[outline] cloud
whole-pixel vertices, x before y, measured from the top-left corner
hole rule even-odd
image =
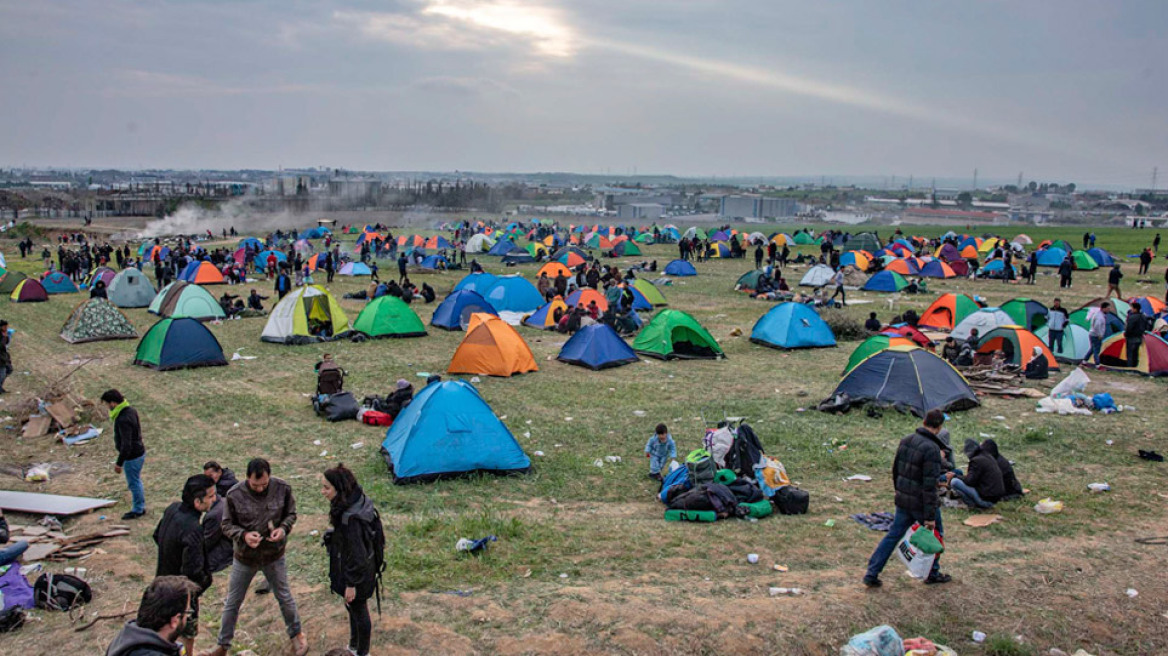
[[[489,78],[475,77],[441,76],[434,76],[417,79],[408,86],[414,89],[470,97],[487,95],[491,94],[513,96],[520,95],[513,87]]]
[[[312,93],[325,90],[320,85],[286,84],[246,86],[226,84],[195,76],[182,75],[135,69],[121,70],[115,75],[117,83],[105,88],[104,93],[109,96],[158,97],[193,96],[197,97],[242,95],[249,94],[273,94]]]

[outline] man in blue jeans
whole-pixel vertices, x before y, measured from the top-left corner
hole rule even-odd
[[[934,529],[944,536],[937,486],[942,473],[943,445],[938,437],[944,422],[944,413],[937,408],[926,413],[923,425],[900,442],[892,468],[896,510],[891,528],[870,558],[863,583],[870,588],[880,587],[882,583],[879,576],[887,561],[906,532],[917,521],[927,529]],[[939,584],[950,582],[951,577],[939,571],[939,556],[924,583]]]
[[[1112,307],[1110,303],[1105,301],[1101,304],[1098,312],[1091,314],[1089,328],[1090,356],[1097,368],[1100,364],[1101,350],[1102,343],[1108,334],[1108,325],[1109,319],[1108,315]]]
[[[133,520],[145,515],[145,499],[141,473],[146,453],[142,437],[138,414],[118,390],[110,389],[102,394],[101,400],[109,409],[109,416],[114,425],[114,442],[118,455],[115,465],[115,472],[124,474],[132,499],[132,509],[122,516],[122,520]]]

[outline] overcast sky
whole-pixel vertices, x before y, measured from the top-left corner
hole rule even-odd
[[[392,0],[357,2],[322,0],[220,1],[0,0],[0,165],[209,168],[323,166],[375,170],[555,171],[700,175],[826,175],[969,176],[978,167],[981,177],[1110,183],[1147,187],[1153,166],[1162,165],[1161,186],[1168,185],[1168,8],[1163,0],[1108,2],[1084,0],[946,2],[723,0]]]

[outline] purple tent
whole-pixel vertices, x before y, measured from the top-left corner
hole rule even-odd
[[[959,250],[952,243],[946,243],[940,248],[939,257],[948,263],[950,263],[964,259],[960,254]]]

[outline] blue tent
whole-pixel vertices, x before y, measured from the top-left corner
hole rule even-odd
[[[287,262],[287,255],[281,251],[275,250],[269,250],[267,251],[262,251],[255,256],[254,263],[256,270],[262,272],[264,271],[267,264],[268,259],[271,254],[275,254],[278,263]]]
[[[241,240],[238,245],[238,248],[246,248],[250,246],[251,250],[258,252],[264,249],[264,245],[263,242],[256,238],[252,237],[248,237]]]
[[[830,327],[813,309],[801,303],[785,302],[774,307],[765,314],[755,323],[750,337],[751,341],[766,346],[785,349],[827,347],[836,346],[836,339]]]
[[[693,265],[687,261],[679,259],[675,259],[666,265],[663,272],[668,275],[679,276],[696,276],[697,272]]]
[[[639,358],[630,346],[608,325],[599,323],[586,326],[577,331],[565,344],[557,357],[560,361],[597,370],[625,365],[639,360]]]
[[[322,226],[318,227],[310,228],[300,235],[302,239],[317,239],[322,238],[331,233],[331,231],[327,228]]]
[[[484,295],[497,280],[497,276],[484,272],[482,273],[472,273],[467,275],[455,286],[453,291],[457,291],[465,289]]]
[[[488,252],[488,255],[501,256],[506,254],[513,250],[524,250],[510,239],[499,239],[491,248]]]
[[[634,298],[632,306],[632,310],[652,310],[654,306],[645,296],[641,291],[631,284],[627,284],[627,288],[631,290]]]
[[[133,363],[161,371],[208,366],[226,366],[227,362],[220,345],[214,334],[196,319],[168,317],[160,320],[144,334],[139,343]]]
[[[922,267],[919,272],[922,277],[945,278],[946,276],[940,260],[931,260]]]
[[[893,271],[884,270],[870,277],[866,283],[861,289],[865,291],[890,292],[896,292],[902,290],[907,286],[907,282],[900,274]]]
[[[979,273],[984,273],[988,272],[1001,271],[1005,269],[1005,263],[1004,259],[995,259],[987,262],[980,268]],[[1017,274],[1017,268],[1011,263],[1011,266]]]
[[[362,262],[356,261],[352,261],[343,265],[338,269],[337,274],[347,276],[368,276],[372,275],[372,271],[369,266]]]
[[[78,288],[69,277],[58,271],[49,274],[40,282],[48,294],[69,293],[73,293],[78,292]]]
[[[497,279],[484,295],[486,299],[497,311],[530,312],[536,310],[544,304],[545,300],[536,287],[524,278],[517,276],[505,276]]]
[[[1061,248],[1051,247],[1046,249],[1042,250],[1037,253],[1037,262],[1038,266],[1051,267],[1058,267],[1067,258],[1067,252]]]
[[[382,444],[382,452],[396,484],[424,482],[469,475],[478,472],[504,475],[527,473],[531,468],[531,461],[510,431],[496,415],[474,387],[465,381],[454,380],[434,383],[424,387],[395,419]]]
[[[444,267],[449,267],[449,261],[444,257],[440,255],[431,255],[424,258],[420,264],[421,268],[434,269],[438,269],[440,265]]]
[[[438,249],[452,249],[453,245],[447,240],[441,236],[437,236],[434,247]]]
[[[489,302],[476,292],[468,289],[453,291],[435,310],[430,323],[434,326],[448,330],[462,330],[469,322],[470,314],[478,312],[485,312],[497,316],[497,311]]]
[[[1087,254],[1101,267],[1108,267],[1112,266],[1116,263],[1114,258],[1107,250],[1096,247],[1087,250]]]

